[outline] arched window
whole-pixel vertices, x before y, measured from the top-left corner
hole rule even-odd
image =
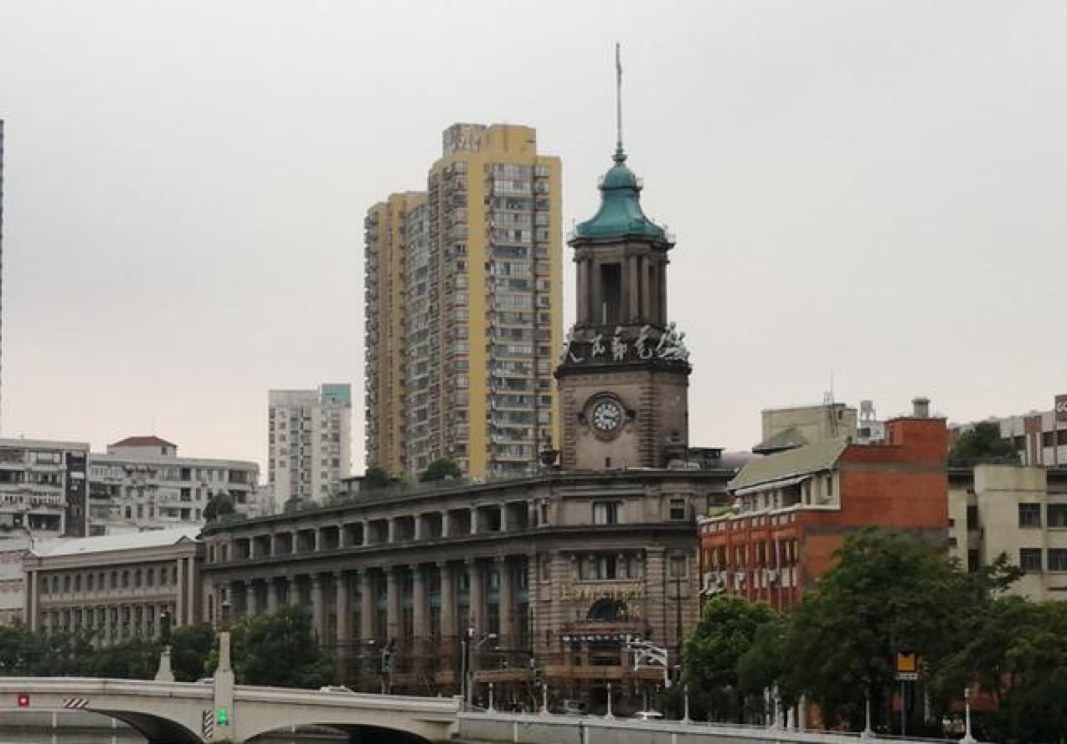
[[[587,620],[612,621],[622,620],[629,618],[629,612],[626,603],[620,600],[614,599],[601,599],[594,603],[587,614]]]

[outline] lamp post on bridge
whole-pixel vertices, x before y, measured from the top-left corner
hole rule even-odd
[[[461,696],[465,706],[471,705],[473,700],[473,676],[475,656],[484,643],[497,638],[497,633],[487,633],[476,643],[472,644],[474,629],[470,628],[461,641]]]

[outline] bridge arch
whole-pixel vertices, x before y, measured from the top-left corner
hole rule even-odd
[[[332,723],[324,722],[310,723],[304,722],[298,725],[305,725],[322,726],[338,730],[348,735],[351,744],[432,744],[431,740],[417,734],[403,730],[371,725],[355,725],[348,723]],[[273,728],[254,733],[248,739],[266,735],[278,735],[286,732],[286,728]]]
[[[84,708],[86,712],[102,715],[119,720],[135,729],[147,739],[149,744],[203,744],[203,739],[197,734],[178,722],[166,717],[141,712],[125,710],[110,710],[90,708]]]

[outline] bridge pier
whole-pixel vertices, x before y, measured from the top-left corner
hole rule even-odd
[[[216,744],[242,744],[233,740],[232,735],[234,724],[234,699],[235,677],[231,663],[230,643],[231,639],[230,631],[221,631],[219,635],[219,661],[213,677],[214,726],[208,740]]]

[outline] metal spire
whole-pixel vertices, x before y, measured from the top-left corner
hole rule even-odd
[[[614,160],[618,163],[624,162],[626,158],[623,148],[622,119],[621,89],[622,83],[622,77],[621,54],[620,43],[616,42],[615,50],[616,72],[617,144]]]

